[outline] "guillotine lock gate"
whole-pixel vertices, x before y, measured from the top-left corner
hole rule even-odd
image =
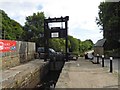
[[[49,54],[49,39],[52,38],[64,38],[65,40],[65,61],[68,61],[68,24],[69,16],[65,16],[67,17],[53,18],[44,19],[44,44],[45,54],[44,61],[47,61]],[[55,26],[51,28],[49,26],[50,23],[62,23],[62,26],[64,23],[64,28],[63,26],[61,27],[55,27]]]

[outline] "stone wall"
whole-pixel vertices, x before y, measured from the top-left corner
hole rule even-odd
[[[40,84],[43,77],[44,76],[48,73],[49,67],[49,62],[45,62],[42,60],[37,59],[32,61],[31,61],[25,64],[14,67],[11,68],[11,69],[3,71],[2,74],[2,82],[1,80],[2,85],[0,89],[4,90],[12,88],[18,90],[16,89],[25,88],[34,88],[39,82]]]
[[[11,51],[5,52],[0,53],[1,57],[0,58],[1,66],[0,64],[0,69],[5,70],[5,69],[9,69],[10,68],[21,64],[22,63],[28,62],[29,61],[33,59],[34,59],[35,49],[35,43],[34,42],[30,42],[16,41],[17,46],[16,44],[16,50],[12,52]]]

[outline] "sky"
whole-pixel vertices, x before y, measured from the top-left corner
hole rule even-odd
[[[64,16],[69,16],[68,27],[68,34],[73,36],[74,37],[83,41],[87,39],[91,39],[94,43],[98,42],[96,41],[103,38],[103,34],[100,30],[100,27],[98,27],[95,21],[96,17],[98,17],[98,11],[99,11],[98,7],[101,1],[102,0],[16,0],[12,1],[8,0],[0,0],[0,9],[4,10],[11,19],[13,19],[18,22],[19,22],[23,27],[26,20],[24,19],[28,16],[33,15],[33,13],[42,12],[44,12],[46,18],[51,17],[51,18],[58,17],[62,17],[60,16],[66,17]]]

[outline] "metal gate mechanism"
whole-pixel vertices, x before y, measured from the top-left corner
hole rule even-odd
[[[65,58],[67,62],[68,60],[68,50],[67,52],[68,48],[68,24],[69,16],[65,16],[67,17],[53,18],[44,19],[44,41],[45,55],[44,61],[47,61],[49,54],[48,50],[49,48],[49,39],[52,38],[65,38],[66,42],[65,46],[66,50],[66,54],[65,52],[66,56],[66,58]],[[55,26],[50,28],[49,24],[50,26],[50,23],[61,23],[62,26],[61,27],[57,27]],[[64,28],[63,26],[64,23]]]

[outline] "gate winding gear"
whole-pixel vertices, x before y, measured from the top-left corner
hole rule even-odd
[[[49,47],[49,39],[52,38],[65,38],[66,42],[65,46],[66,50],[66,61],[68,61],[68,24],[69,16],[65,16],[67,17],[53,18],[44,19],[44,41],[45,55],[44,61],[47,61],[47,58],[49,55],[48,51]],[[65,27],[64,28],[62,27],[55,27],[49,28],[49,23],[56,23],[59,22],[63,23],[64,21]],[[55,37],[51,35],[57,35]]]

